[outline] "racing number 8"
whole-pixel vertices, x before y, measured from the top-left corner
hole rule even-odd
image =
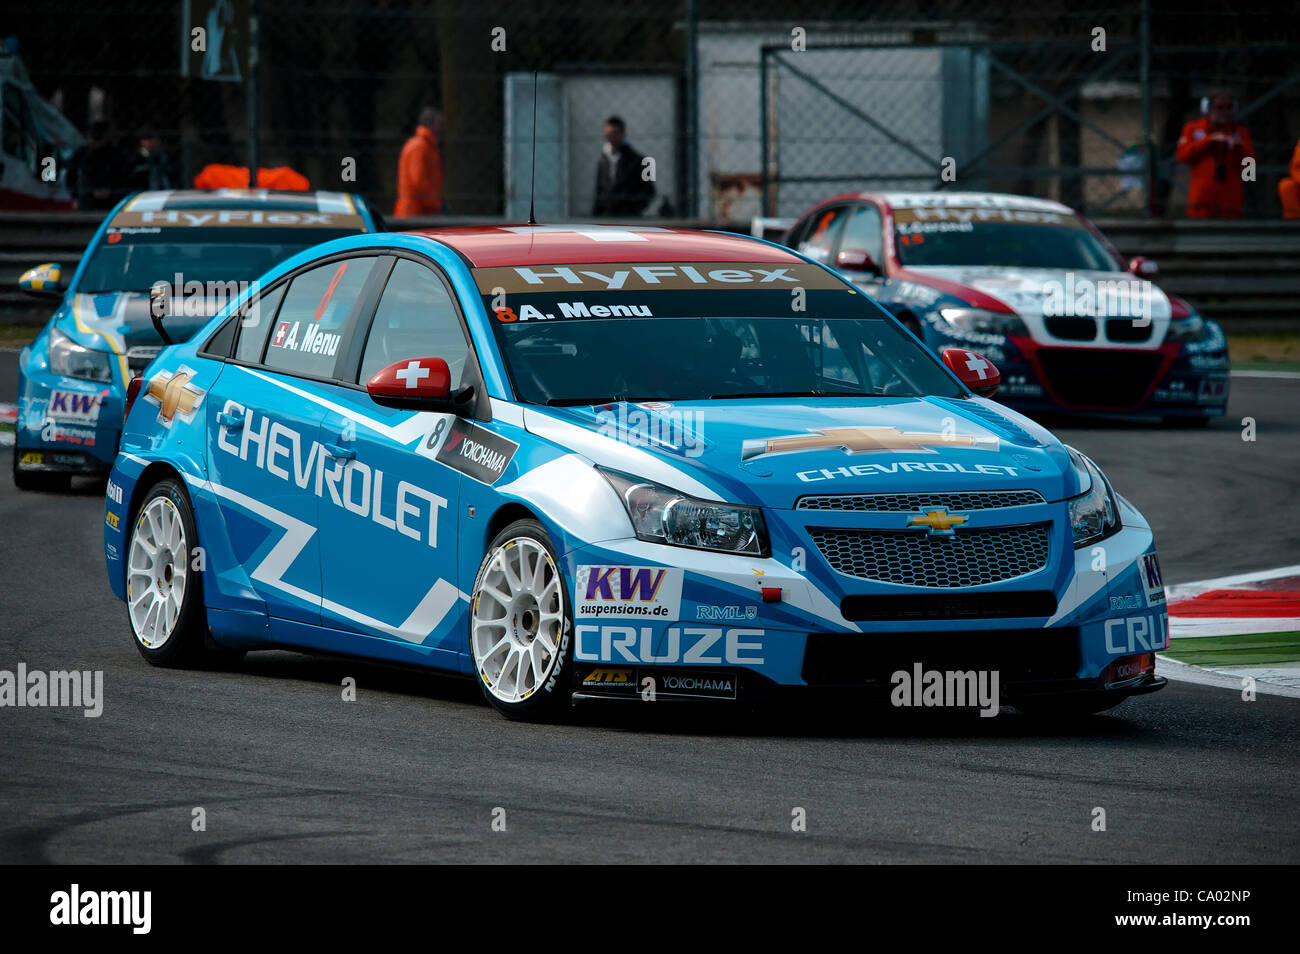
[[[426,449],[433,449],[438,439],[446,428],[447,422],[447,418],[442,418],[437,424],[428,437],[426,443]]]

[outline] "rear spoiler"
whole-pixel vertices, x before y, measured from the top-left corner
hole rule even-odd
[[[752,218],[751,227],[751,235],[754,237],[776,242],[784,235],[795,222],[795,218],[771,217],[760,217]]]

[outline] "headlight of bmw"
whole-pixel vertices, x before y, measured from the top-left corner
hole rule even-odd
[[[645,541],[727,553],[761,556],[768,556],[768,538],[761,511],[756,508],[699,500],[650,482],[598,468],[623,502],[638,538]]]
[[[1070,458],[1082,478],[1088,481],[1086,491],[1067,501],[1071,519],[1074,547],[1079,548],[1106,538],[1120,529],[1119,509],[1113,490],[1101,470],[1088,458],[1073,448],[1067,447]]]
[[[1197,342],[1203,340],[1207,335],[1207,328],[1204,320],[1200,315],[1193,314],[1186,318],[1179,320],[1171,320],[1165,337],[1166,342]]]
[[[112,359],[108,353],[85,348],[55,329],[51,329],[49,343],[49,362],[51,370],[55,373],[77,378],[101,382],[112,382]]]
[[[1028,331],[1023,321],[1018,315],[993,312],[982,309],[958,307],[940,308],[940,314],[948,324],[958,331],[1003,335],[1028,336]]]

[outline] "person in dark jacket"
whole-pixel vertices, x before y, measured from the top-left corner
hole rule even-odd
[[[138,148],[130,174],[130,185],[132,190],[145,191],[175,189],[180,182],[169,156],[164,152],[161,138],[153,127],[145,126],[139,131]]]
[[[626,142],[625,123],[619,116],[612,116],[605,122],[604,133],[605,142],[598,162],[593,215],[598,216],[619,216],[628,217],[641,215],[656,194],[654,184],[643,175],[643,156]]]
[[[123,155],[110,139],[108,122],[100,120],[92,123],[89,129],[88,144],[79,151],[73,162],[76,178],[74,192],[79,210],[106,210],[111,208],[127,193],[129,169]]]

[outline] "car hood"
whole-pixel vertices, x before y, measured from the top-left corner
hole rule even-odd
[[[157,347],[163,343],[150,318],[150,299],[148,293],[130,292],[77,293],[65,305],[55,323],[59,330],[85,347],[125,354],[133,347]],[[164,326],[175,344],[186,341],[228,302],[221,299],[193,298],[177,304],[179,313],[163,318]]]
[[[908,266],[908,273],[921,278],[930,276],[970,287],[1002,301],[1025,317],[1042,317],[1048,304],[1061,305],[1067,310],[1052,312],[1058,314],[1095,314],[1101,317],[1132,317],[1137,310],[1137,317],[1149,317],[1154,321],[1167,322],[1171,313],[1169,297],[1155,284],[1126,272],[992,266]],[[1124,282],[1123,290],[1114,283]],[[1128,303],[1136,303],[1136,310]]]
[[[924,398],[776,399],[622,403],[593,407],[525,409],[527,429],[600,465],[662,484],[683,493],[789,510],[804,495],[955,489],[1034,489],[1051,501],[1075,495],[1081,488],[1064,446],[1043,428],[993,402],[979,399]]]

